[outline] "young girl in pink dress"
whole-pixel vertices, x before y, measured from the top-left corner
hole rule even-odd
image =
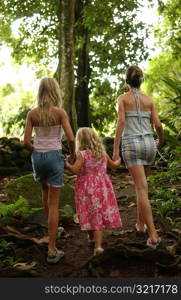
[[[90,128],[85,127],[83,128],[79,128],[76,135],[76,151],[77,157],[74,164],[70,164],[67,159],[66,165],[72,172],[77,174],[77,177],[75,185],[75,194],[76,208],[79,221],[82,230],[88,231],[88,238],[95,243],[94,256],[103,252],[102,244],[103,228],[110,228],[121,227],[122,224],[116,199],[112,184],[107,174],[107,166],[111,168],[117,168],[120,164],[120,159],[113,162],[107,154],[98,135]]]

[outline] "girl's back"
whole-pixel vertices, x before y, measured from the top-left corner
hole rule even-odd
[[[51,126],[60,125],[61,125],[62,121],[61,122],[63,111],[63,109],[54,106],[54,107],[51,108],[51,112],[50,113],[53,118]],[[31,119],[32,119],[32,123],[33,127],[39,127],[43,126],[41,125],[39,109],[37,106],[36,108],[32,109],[30,113]]]
[[[92,175],[95,176],[101,176],[106,174],[107,166],[107,160],[106,156],[102,156],[99,160],[97,160],[94,154],[89,150],[84,150],[80,152],[83,158],[83,164],[79,172],[78,176]]]
[[[123,100],[125,111],[136,111],[136,104],[135,99],[133,93],[129,92],[122,95],[121,94],[121,99]],[[143,111],[151,111],[152,109],[152,99],[148,96],[144,94],[141,92],[139,92],[140,106],[140,110]]]

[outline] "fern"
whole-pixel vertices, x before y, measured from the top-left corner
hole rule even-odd
[[[34,209],[29,207],[29,204],[27,200],[21,196],[20,196],[18,200],[15,203],[11,204],[6,204],[0,203],[0,225],[4,225],[12,223],[15,217],[16,218],[27,219],[38,211],[42,210],[42,208],[38,208]]]

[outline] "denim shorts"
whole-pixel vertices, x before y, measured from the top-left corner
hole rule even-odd
[[[34,176],[35,181],[46,182],[51,186],[54,187],[59,187],[63,186],[64,163],[64,155],[63,155],[61,150],[52,150],[54,151],[42,152],[38,152],[34,151],[31,156],[33,170]]]

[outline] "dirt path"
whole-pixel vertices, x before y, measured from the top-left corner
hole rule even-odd
[[[30,265],[34,261],[34,266],[28,270],[19,269],[12,267],[0,270],[0,277],[13,277],[22,276],[27,277],[31,276],[36,277],[122,277],[180,277],[180,272],[176,260],[178,255],[173,256],[173,251],[177,252],[176,244],[177,242],[177,236],[170,233],[163,232],[159,224],[156,224],[159,231],[163,239],[162,244],[158,250],[152,250],[146,246],[147,234],[138,234],[135,229],[136,215],[136,208],[133,183],[127,173],[115,171],[110,174],[114,187],[118,202],[123,223],[123,228],[114,230],[106,230],[104,234],[104,241],[103,245],[105,252],[97,257],[93,257],[93,246],[87,242],[87,236],[85,232],[80,231],[78,224],[72,223],[66,223],[60,224],[65,230],[58,242],[58,247],[64,249],[65,253],[65,257],[56,265],[51,266],[46,263],[47,246],[43,244],[40,245],[30,240],[19,239],[15,238],[12,252],[16,259],[21,259],[25,264]],[[29,238],[34,237],[39,238],[46,234],[46,228],[36,224],[25,224],[24,232]],[[21,225],[15,228],[23,233],[23,226]],[[0,237],[6,232],[0,229]],[[167,249],[169,246],[172,251]]]

